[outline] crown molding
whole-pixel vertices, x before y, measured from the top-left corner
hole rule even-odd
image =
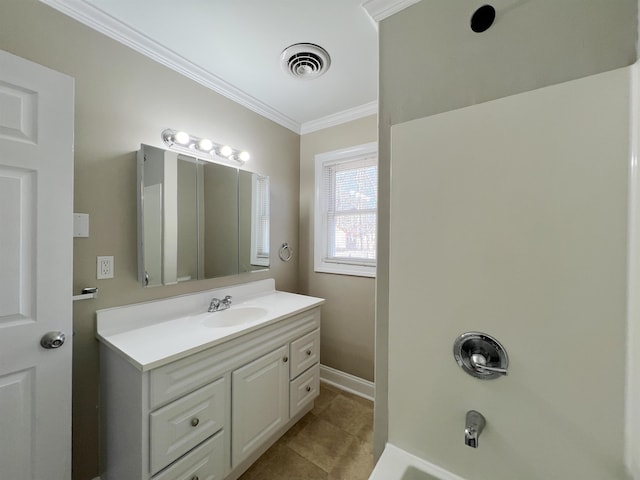
[[[373,101],[363,105],[307,122],[301,123],[273,108],[185,58],[111,16],[100,9],[82,0],[39,0],[43,3],[89,27],[144,55],[149,58],[206,87],[298,134],[305,134],[344,123],[377,113],[379,102]],[[383,8],[382,4],[413,4],[420,0],[368,0],[362,7],[374,3],[378,11],[391,11],[392,7]],[[406,7],[397,8],[386,16],[388,16]],[[371,12],[367,9],[368,13],[375,19]]]
[[[78,21],[83,24],[123,44],[165,66],[189,78],[247,108],[297,133],[301,131],[301,124],[293,119],[239,89],[210,72],[191,62],[175,52],[159,44],[145,35],[121,22],[94,6],[89,4],[82,0],[39,0],[43,3]]]
[[[378,113],[378,102],[376,100],[357,107],[352,108],[323,117],[316,120],[309,121],[302,124],[299,133],[302,135],[341,124]]]
[[[362,6],[369,15],[375,22],[379,22],[384,19],[420,1],[421,0],[367,0],[363,2]]]

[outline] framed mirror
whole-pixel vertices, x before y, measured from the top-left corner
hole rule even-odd
[[[269,269],[269,237],[270,233],[269,178],[230,166],[203,161],[190,156],[143,144],[138,154],[138,267],[140,283],[144,286],[168,285],[193,280],[233,275],[243,272]]]

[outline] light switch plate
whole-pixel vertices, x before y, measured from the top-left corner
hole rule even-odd
[[[89,237],[89,215],[82,213],[73,213],[73,237],[85,238]]]

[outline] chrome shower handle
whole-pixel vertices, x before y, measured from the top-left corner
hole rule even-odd
[[[457,363],[465,372],[474,377],[482,379],[492,379],[507,375],[507,371],[509,364],[507,353],[502,345],[494,338],[482,332],[466,332],[456,338],[453,349],[454,357]]]
[[[470,356],[469,360],[472,367],[478,370],[486,371],[506,376],[508,374],[507,369],[498,367],[488,366],[486,364],[486,358],[483,354],[475,353]]]
[[[502,368],[496,367],[492,367],[480,364],[473,364],[474,368],[478,369],[492,372],[496,373],[507,376],[508,374],[507,370]]]

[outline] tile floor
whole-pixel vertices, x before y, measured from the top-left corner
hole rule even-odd
[[[373,402],[325,384],[321,384],[320,394],[312,411],[305,416],[268,450],[241,476],[238,480],[367,480],[373,468],[372,444],[373,428]]]

